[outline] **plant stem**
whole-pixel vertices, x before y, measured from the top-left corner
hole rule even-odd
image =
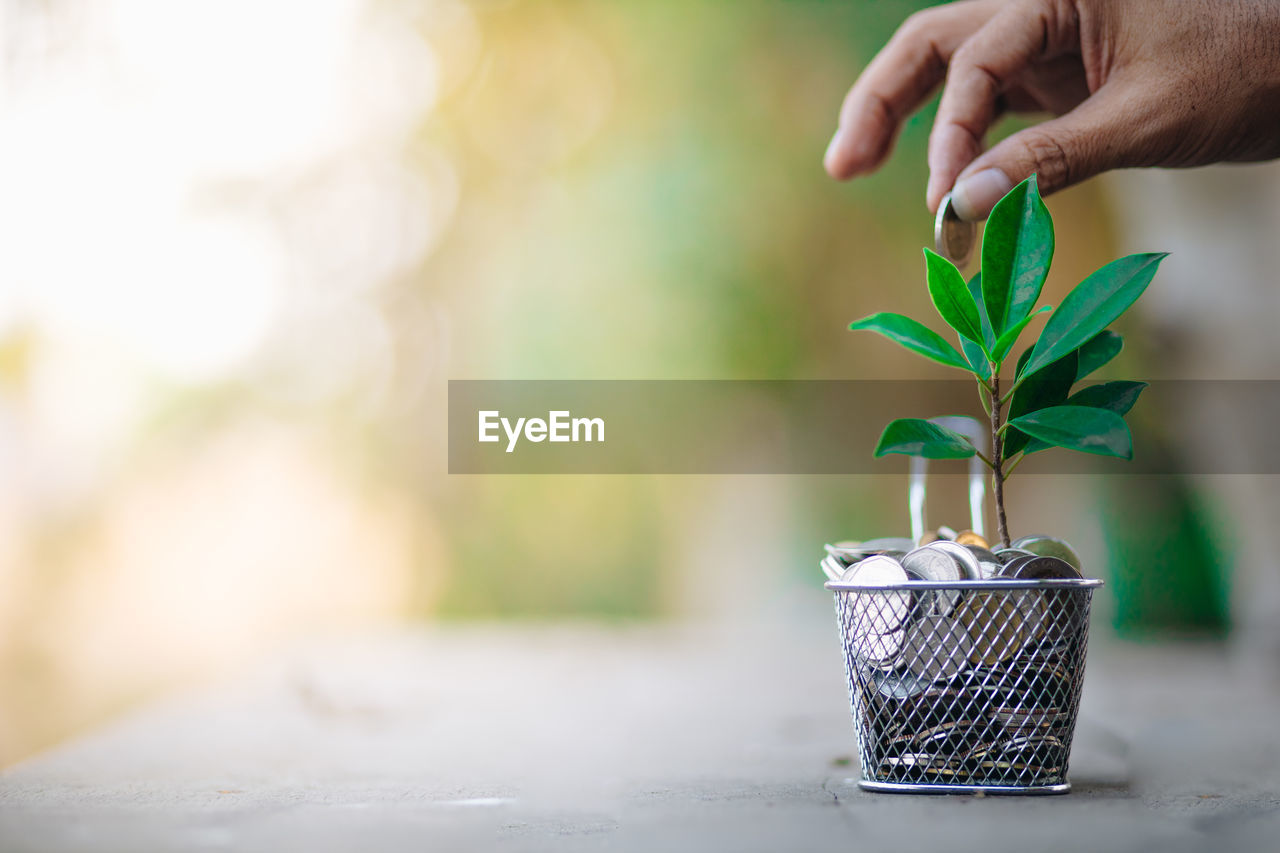
[[[1005,475],[1003,469],[1004,460],[1003,455],[1004,436],[1001,420],[1004,404],[1000,396],[998,367],[993,363],[991,385],[992,390],[991,421],[992,443],[992,464],[993,492],[997,515],[997,524],[999,540],[1002,547],[1008,547],[1010,543],[1008,533],[1003,490]]]
[[[1002,404],[1009,401],[1018,388],[1022,383],[1025,377],[1015,375],[1015,379],[1012,385],[1000,400]]]

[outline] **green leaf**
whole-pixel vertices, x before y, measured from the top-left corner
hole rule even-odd
[[[996,337],[991,326],[982,297],[981,272],[979,269],[970,280],[967,285],[968,289],[978,311],[983,336],[982,341],[983,346],[989,350],[993,348],[996,342]]]
[[[977,343],[982,343],[982,330],[975,300],[970,294],[963,276],[951,261],[925,248],[927,283],[929,293],[934,305],[942,319],[961,336]]]
[[[971,367],[956,349],[938,334],[917,321],[899,314],[882,311],[850,324],[850,330],[866,330],[879,333],[904,347],[945,365],[969,371]]]
[[[1090,339],[1078,349],[1079,355],[1079,369],[1076,379],[1080,381],[1112,360],[1122,350],[1123,341],[1120,335],[1111,330],[1104,330]]]
[[[935,459],[962,459],[974,456],[976,451],[966,438],[960,434],[923,419],[908,418],[894,420],[885,428],[875,450],[875,457],[881,457],[891,453]]]
[[[965,357],[969,364],[969,370],[985,381],[989,380],[991,375],[990,366],[986,355],[979,345],[964,338],[960,338],[960,344]]]
[[[1062,405],[1068,398],[1077,373],[1078,356],[1076,351],[1072,351],[1045,369],[1031,376],[1018,387],[1011,399],[1008,418],[1011,422],[1018,417],[1049,407]],[[1011,427],[1005,433],[1002,450],[1004,457],[1008,458],[1025,448],[1031,438],[1027,434]],[[1019,369],[1023,367],[1031,355],[1033,348],[1028,348],[1019,359]]]
[[[1034,317],[1046,311],[1052,310],[1050,306],[1044,306],[1028,315],[1005,331],[996,342],[992,352],[992,359],[999,363],[1003,361],[1021,333]]]
[[[1147,386],[1146,382],[1126,381],[1112,381],[1094,385],[1083,389],[1070,396],[1066,401],[1066,405],[1093,407],[1110,411],[1122,416],[1130,411],[1141,393]],[[1037,439],[1033,439],[1025,446],[1024,453],[1028,454],[1048,449],[1051,445]]]
[[[995,205],[984,229],[981,260],[983,301],[994,333],[999,336],[1030,313],[1039,297],[1050,266],[1054,250],[1054,236],[1052,220],[1039,194],[1034,175],[1015,187]]]
[[[1145,382],[1135,381],[1109,381],[1084,388],[1069,397],[1066,404],[1106,409],[1122,416],[1128,413],[1135,404],[1142,391],[1149,385]]]
[[[1129,308],[1150,283],[1160,262],[1168,253],[1153,253],[1128,256],[1107,264],[1089,276],[1068,294],[1046,324],[1023,375],[1030,375],[1090,340]]]
[[[1010,420],[1010,425],[1050,445],[1087,453],[1132,459],[1132,438],[1128,427],[1121,416],[1105,409],[1071,405],[1061,405],[1042,409]]]
[[[970,370],[985,381],[990,379],[991,373],[986,349],[993,347],[995,342],[981,297],[981,273],[979,272],[966,284],[979,315],[983,345],[981,346],[962,337],[960,339],[961,348],[970,365]]]

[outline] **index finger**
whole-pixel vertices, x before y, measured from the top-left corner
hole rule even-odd
[[[887,157],[901,124],[935,89],[945,77],[949,60],[959,45],[984,25],[996,11],[996,0],[968,0],[918,11],[907,19],[867,67],[846,96],[840,114],[839,127],[826,152],[823,163],[830,175],[842,180],[874,169]]]
[[[1054,55],[1059,52],[1067,30],[1047,3],[1036,0],[1026,0],[1006,6],[954,52],[946,85],[939,106],[929,144],[930,178],[927,193],[927,204],[934,211],[962,170],[983,152],[985,134],[996,118],[998,98],[1035,59]]]

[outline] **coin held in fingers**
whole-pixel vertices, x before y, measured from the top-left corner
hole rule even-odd
[[[952,201],[952,195],[948,193],[940,204],[935,222],[935,245],[937,253],[950,260],[958,267],[964,267],[971,258],[976,241],[977,233],[977,223],[962,221],[955,210]]]

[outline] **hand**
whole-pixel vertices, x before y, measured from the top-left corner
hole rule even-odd
[[[844,100],[838,129],[825,155],[825,168],[840,180],[875,170],[888,156],[902,121],[947,79],[929,141],[927,205],[934,212],[948,190],[962,219],[981,219],[1015,183],[1035,172],[1044,195],[1114,168],[1149,166],[1190,167],[1221,161],[1251,161],[1280,157],[1280,0],[1011,0],[967,0],[925,10],[910,17],[864,71]],[[1005,111],[1046,112],[1057,117],[1014,134],[984,153],[984,138],[991,125]]]

